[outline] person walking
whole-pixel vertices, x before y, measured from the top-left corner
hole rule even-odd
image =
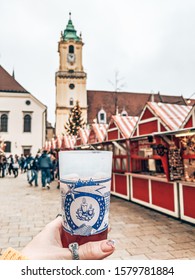
[[[18,176],[19,164],[19,159],[18,155],[15,155],[13,165],[13,169],[14,177],[16,178]]]
[[[33,180],[35,183],[35,187],[38,187],[38,179],[39,163],[39,155],[37,154],[32,162],[31,167],[31,176],[32,174],[30,181],[29,179],[29,183],[32,187]]]
[[[19,162],[21,173],[25,172],[24,171],[25,161],[26,159],[24,155],[22,153],[20,159],[19,157]]]
[[[50,170],[51,174],[51,181],[54,181],[55,180],[55,176],[57,165],[57,161],[56,154],[53,152],[52,152],[50,157],[52,164],[52,169]]]
[[[13,171],[13,175],[14,174],[14,170],[13,166],[14,162],[13,156],[11,153],[7,160],[8,164],[8,172],[10,176]]]
[[[50,189],[51,175],[51,171],[50,171],[52,168],[52,162],[49,156],[48,155],[46,150],[43,150],[42,154],[39,159],[39,167],[41,171],[41,177],[42,187],[44,190],[45,186],[49,189]]]
[[[5,156],[3,154],[1,157],[1,164],[0,162],[1,168],[1,174],[2,178],[4,178],[6,174],[7,160]]]
[[[24,166],[24,169],[28,170],[27,171],[27,180],[29,183],[30,179],[31,181],[32,175],[31,167],[34,159],[30,153],[29,155],[27,155]]]

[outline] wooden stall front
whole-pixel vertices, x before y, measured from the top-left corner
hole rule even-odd
[[[178,182],[179,186],[180,208],[180,213],[181,219],[182,219],[195,224],[195,129],[189,129],[189,130],[179,133],[176,136],[178,137],[180,145],[183,162],[184,172],[181,180]]]
[[[130,147],[131,151],[130,153],[131,161],[129,177],[130,185],[130,200],[140,204],[189,222],[195,224],[195,129],[190,129],[178,130],[174,132],[167,132],[154,134],[147,137],[138,137],[134,139],[131,139]]]
[[[103,144],[104,149],[111,150],[113,154],[112,182],[111,193],[116,196],[129,200],[130,198],[130,185],[128,172],[130,172],[130,143],[129,139],[139,117],[132,116],[134,117],[128,116],[123,116],[115,115],[117,116],[112,116],[112,118],[108,128],[105,142],[101,144]]]
[[[131,163],[129,176],[130,184],[130,200],[140,204],[154,209],[175,217],[179,217],[178,192],[177,183],[173,181],[170,181],[170,173],[168,161],[168,156],[169,150],[173,144],[173,142],[169,140],[169,144],[160,136],[153,136],[151,135],[146,137],[139,137],[135,139],[131,139],[130,148],[131,152],[130,153]]]

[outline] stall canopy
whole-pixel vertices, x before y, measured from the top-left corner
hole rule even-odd
[[[74,147],[76,142],[76,138],[75,136],[71,136],[66,134],[62,136],[62,144],[61,149],[74,149]]]
[[[89,141],[87,142],[91,144],[94,143],[103,142],[106,136],[107,130],[108,125],[106,124],[99,124],[95,123],[93,124],[92,124],[89,136]]]
[[[143,135],[155,132],[159,132],[176,130],[185,127],[189,127],[193,125],[192,123],[192,119],[190,117],[191,111],[192,113],[193,108],[192,106],[172,104],[156,102],[147,102],[146,106],[141,114],[136,127],[133,132],[133,136]]]
[[[70,149],[74,149],[74,147],[76,142],[76,138],[75,136],[65,135],[67,134],[59,136],[58,136],[54,138],[53,137],[51,141],[46,141],[45,144],[46,145],[42,148],[48,151],[57,149],[62,150]]]
[[[76,146],[86,145],[88,142],[89,134],[90,132],[88,128],[79,128],[78,134],[76,140]]]
[[[125,116],[115,115],[114,117],[113,115],[107,131],[107,141],[112,140],[116,140],[130,138],[138,120],[138,117],[136,116]]]

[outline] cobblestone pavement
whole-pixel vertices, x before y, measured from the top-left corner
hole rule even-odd
[[[142,260],[151,259],[155,260],[182,259],[195,260],[195,227],[191,225],[133,203],[115,197],[111,197],[110,218],[111,231],[108,237],[116,240],[116,250],[114,254],[107,259],[129,259]],[[10,176],[6,178],[0,178],[0,252],[10,246],[18,250],[24,247],[47,223],[53,219],[60,210],[60,191],[56,188],[57,183],[53,182],[50,190],[42,190],[39,182],[39,187],[30,187],[27,182],[26,178],[26,174],[19,174],[19,178],[14,178]]]

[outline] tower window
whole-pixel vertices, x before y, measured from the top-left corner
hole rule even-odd
[[[73,98],[70,98],[70,106],[73,106],[74,104]]]
[[[69,83],[69,88],[72,89],[76,88],[75,87],[75,86],[72,82],[70,85]]]
[[[31,132],[31,116],[28,114],[27,113],[24,117],[24,132]]]
[[[71,45],[69,47],[69,53],[74,53],[74,47],[75,46]]]
[[[0,131],[3,132],[7,132],[8,130],[8,118],[7,114],[2,114],[0,118]]]

